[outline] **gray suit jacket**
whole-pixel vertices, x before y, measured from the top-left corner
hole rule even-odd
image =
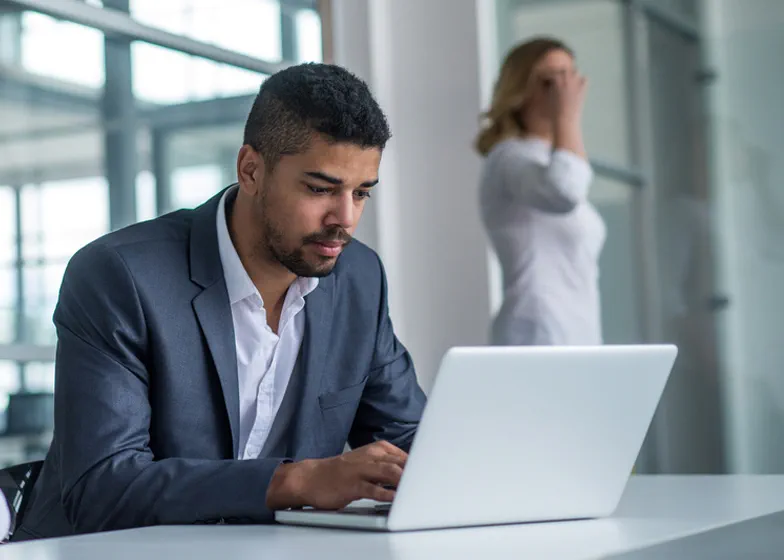
[[[341,453],[346,442],[355,447],[383,438],[405,449],[409,447],[426,401],[408,353],[396,338],[388,315],[385,274],[377,255],[356,240],[345,249],[334,270],[306,299],[306,329],[299,361],[273,429],[275,442],[259,459],[238,461],[239,393],[232,317],[217,244],[216,214],[220,194],[194,210],[183,210],[114,232],[86,246],[73,257],[65,274],[54,318],[57,331],[54,438],[22,523],[13,537],[17,540],[153,525],[221,522],[270,522],[273,514],[264,506],[268,482],[281,460],[328,457]]]

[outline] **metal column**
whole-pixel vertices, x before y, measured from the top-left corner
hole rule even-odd
[[[13,187],[16,218],[15,241],[15,268],[17,301],[15,311],[15,342],[18,344],[24,344],[27,340],[27,334],[25,312],[25,287],[23,273],[23,235],[21,189],[20,185]],[[25,373],[26,365],[24,362],[18,362],[18,371],[19,391],[23,393],[26,389],[26,377]]]
[[[138,121],[133,90],[130,40],[124,37],[108,36],[105,39],[105,82],[103,98],[103,114],[105,122],[118,122],[119,126],[107,128],[105,132],[105,170],[108,181],[110,229],[115,230],[136,222],[136,197],[135,186],[138,169],[137,146]],[[125,12],[129,12],[129,0],[104,0],[104,7]]]
[[[172,186],[171,178],[172,168],[168,142],[169,134],[167,129],[163,128],[154,128],[151,135],[152,139],[151,145],[152,149],[152,170],[155,180],[155,193],[156,215],[162,215],[172,210],[171,192]]]
[[[22,30],[21,21],[21,12],[15,12],[5,13],[0,10],[0,62],[12,65],[17,65],[21,60],[21,34]]]
[[[282,60],[287,61],[296,61],[298,58],[298,52],[296,40],[296,23],[295,19],[296,13],[296,9],[291,3],[286,0],[281,0],[280,5],[281,33],[281,52]]]
[[[623,34],[627,83],[627,109],[632,165],[639,170],[644,179],[645,187],[636,191],[633,201],[634,220],[639,224],[635,241],[640,284],[640,295],[639,306],[644,340],[649,343],[659,342],[664,338],[661,314],[661,296],[656,234],[655,195],[653,191],[655,183],[652,139],[649,73],[648,38],[645,17],[641,7],[635,0],[626,0],[622,2],[623,18]],[[656,414],[637,461],[637,472],[650,473],[660,472],[662,465],[667,463],[666,457],[668,446],[665,440],[668,432],[666,426],[661,425],[664,420],[663,415]]]

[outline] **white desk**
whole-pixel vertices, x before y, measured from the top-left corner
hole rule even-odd
[[[8,545],[0,547],[0,558],[19,560],[138,560],[142,558],[169,560],[184,558],[199,560],[210,558],[268,560],[313,558],[318,560],[360,558],[376,560],[394,559],[479,558],[486,560],[497,557],[583,559],[626,553],[662,543],[673,543],[690,536],[723,527],[730,528],[750,519],[784,511],[784,476],[716,476],[710,477],[632,476],[617,513],[610,519],[389,534],[352,531],[276,526],[177,526],[149,528]]]

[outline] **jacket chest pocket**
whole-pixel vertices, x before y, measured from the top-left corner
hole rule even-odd
[[[361,382],[339,390],[321,394],[319,397],[319,403],[322,411],[328,410],[354,403],[355,405],[361,399],[364,388],[367,381],[367,376]]]

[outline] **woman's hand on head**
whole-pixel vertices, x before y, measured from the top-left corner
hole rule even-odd
[[[586,77],[574,71],[574,72],[556,74],[546,79],[547,86],[550,91],[551,106],[554,119],[558,120],[579,121],[582,111],[587,83]]]

